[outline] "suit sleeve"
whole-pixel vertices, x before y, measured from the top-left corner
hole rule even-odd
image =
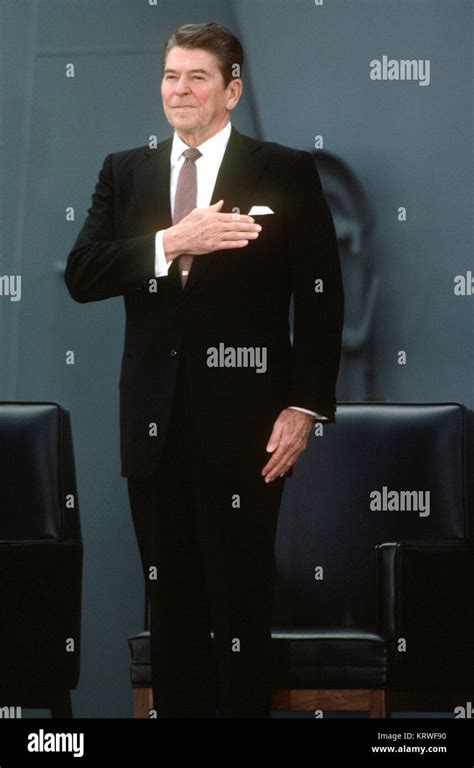
[[[328,417],[329,421],[335,421],[336,400],[335,389],[340,360],[344,309],[344,299],[341,270],[335,230],[330,210],[323,194],[318,172],[310,153],[304,152],[298,160],[290,183],[287,190],[288,230],[288,241],[294,308],[292,371],[288,401]]]
[[[138,289],[144,280],[154,277],[155,247],[155,233],[124,239],[116,239],[115,216],[115,196],[111,153],[105,159],[92,198],[92,203],[83,226],[68,257],[64,279],[70,294],[74,300],[83,303],[111,298]]]

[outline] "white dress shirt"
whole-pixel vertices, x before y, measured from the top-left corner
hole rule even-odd
[[[209,207],[220,166],[225,152],[232,128],[230,120],[224,128],[198,146],[201,156],[195,161],[197,177],[197,208]],[[170,199],[171,211],[173,211],[176,190],[179,173],[184,162],[183,152],[190,147],[181,140],[175,130],[173,138],[170,160]],[[167,276],[172,262],[166,260],[163,244],[163,230],[156,232],[155,241],[155,274],[157,278]],[[308,413],[316,418],[324,420],[325,417],[307,409],[294,406],[288,406],[293,409]]]

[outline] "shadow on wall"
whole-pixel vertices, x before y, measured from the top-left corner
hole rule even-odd
[[[322,186],[334,220],[343,275],[345,294],[345,317],[342,356],[337,388],[337,397],[339,401],[370,400],[380,399],[374,395],[373,320],[380,279],[375,275],[371,247],[371,236],[374,226],[373,216],[361,185],[353,172],[346,163],[336,156],[322,151],[312,152],[321,180]]]

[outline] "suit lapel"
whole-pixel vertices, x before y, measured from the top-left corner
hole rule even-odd
[[[223,198],[224,202],[223,212],[233,212],[236,208],[243,214],[248,214],[254,188],[266,162],[266,154],[262,149],[262,143],[239,133],[233,126],[218,174],[211,200],[211,205]],[[146,231],[165,229],[172,225],[170,201],[170,158],[172,143],[172,137],[159,144],[155,150],[145,149],[141,159],[134,168],[134,179],[136,198]],[[213,261],[220,256],[220,251],[195,257],[184,289],[187,294],[202,278]],[[176,259],[169,269],[169,277],[181,288]]]
[[[172,144],[172,138],[170,137],[158,145],[156,149],[145,149],[141,159],[134,167],[134,181],[136,198],[145,232],[156,231],[166,229],[172,225],[172,219],[170,201],[170,159]],[[180,292],[182,288],[177,267],[177,260],[174,260],[168,272],[169,279]]]
[[[249,209],[249,202],[252,198],[254,188],[266,162],[265,152],[262,151],[262,143],[239,133],[233,126],[218,174],[211,200],[211,204],[224,200],[222,212],[232,213],[236,209],[243,214],[247,214]],[[185,287],[185,292],[191,291],[196,284],[203,279],[204,275],[215,260],[222,257],[223,252],[218,251],[208,254],[198,255],[193,260],[192,266]]]

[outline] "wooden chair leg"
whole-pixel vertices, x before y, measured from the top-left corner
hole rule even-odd
[[[385,718],[389,709],[386,692],[382,689],[274,689],[272,695],[272,708],[276,710],[299,711],[311,711],[315,710],[330,711],[360,711],[368,712],[369,718]]]
[[[69,690],[55,695],[51,703],[50,709],[52,718],[72,718],[72,712],[71,693]]]
[[[390,717],[388,710],[385,690],[378,689],[369,691],[369,702],[368,706],[369,718],[383,718]]]
[[[133,717],[135,718],[148,719],[149,715],[149,711],[153,708],[153,695],[151,687],[145,688],[135,687],[133,690]]]

